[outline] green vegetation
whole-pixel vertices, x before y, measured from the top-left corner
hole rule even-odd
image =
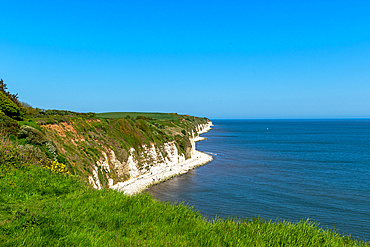
[[[6,115],[13,118],[18,118],[20,115],[20,110],[18,106],[12,101],[2,92],[0,90],[0,110],[2,114],[2,115]]]
[[[144,116],[144,117],[156,119],[161,120],[172,120],[176,119],[177,114],[175,113],[153,113],[135,112],[110,112],[106,113],[97,113],[96,116],[102,118],[125,118],[126,116],[130,116],[131,118],[135,118],[139,116]]]
[[[354,241],[349,237],[340,235],[333,231],[320,229],[317,225],[309,222],[290,223],[286,222],[268,222],[258,218],[242,221],[219,219],[208,221],[197,212],[188,207],[181,204],[172,204],[159,202],[147,194],[141,194],[134,196],[127,196],[121,193],[107,189],[99,190],[93,190],[83,183],[79,176],[73,176],[50,169],[40,168],[33,156],[23,152],[3,134],[0,138],[0,169],[1,173],[0,186],[0,246],[7,246],[369,246],[364,242]]]
[[[113,151],[116,159],[124,165],[130,155],[134,155],[140,168],[148,167],[149,157],[142,157],[144,148],[154,144],[157,151],[160,152],[163,143],[174,142],[180,152],[188,159],[191,154],[191,144],[187,133],[196,133],[196,126],[201,123],[206,123],[207,119],[172,113],[104,113],[100,114],[90,113],[79,113],[68,111],[39,109],[18,101],[18,97],[7,91],[6,85],[1,79],[0,84],[0,95],[4,100],[0,100],[0,127],[15,140],[18,145],[22,145],[27,149],[34,149],[33,153],[44,153],[44,165],[49,164],[55,160],[65,165],[71,174],[77,174],[86,180],[92,175],[97,163]],[[124,167],[118,171],[114,169],[109,170],[98,167],[100,184],[104,187],[108,187],[108,179],[113,179],[113,183],[124,181],[129,178],[129,169]],[[107,157],[112,169],[111,157]],[[134,147],[135,153],[131,152]]]
[[[258,218],[241,221],[221,219],[207,220],[197,212],[182,204],[172,204],[159,202],[147,194],[129,196],[107,189],[93,190],[86,180],[86,176],[91,172],[90,168],[102,155],[101,151],[114,150],[118,160],[124,160],[129,147],[139,148],[144,144],[174,141],[185,154],[189,145],[188,133],[195,130],[197,124],[204,123],[206,119],[174,114],[172,119],[139,113],[135,116],[123,112],[124,118],[97,118],[91,114],[44,114],[28,105],[19,103],[16,96],[0,90],[9,99],[8,104],[19,108],[19,115],[15,115],[10,111],[1,109],[0,116],[0,246],[7,246],[370,246],[367,242],[354,240],[330,230],[324,230],[310,222],[289,223],[285,222],[268,222]],[[104,175],[99,171],[99,175],[104,186]],[[0,88],[6,88],[1,79]],[[124,178],[113,175],[116,180]]]
[[[109,112],[105,113],[96,113],[96,117],[101,118],[109,119],[110,118],[114,119],[115,118],[125,118],[151,120],[157,120],[161,121],[165,123],[167,119],[167,124],[172,122],[173,123],[171,120],[176,121],[177,124],[180,120],[180,122],[189,121],[193,122],[193,126],[204,123],[209,119],[205,118],[201,118],[188,115],[179,115],[176,113],[154,113],[134,112]]]
[[[12,94],[7,91],[6,92],[7,87],[5,83],[4,83],[2,79],[0,79],[0,115],[5,115],[12,118],[16,119],[20,119],[21,117],[21,112],[20,108],[21,105],[17,98],[18,98],[17,94]]]

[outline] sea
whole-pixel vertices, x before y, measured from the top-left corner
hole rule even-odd
[[[197,149],[213,156],[214,160],[206,165],[196,168],[185,174],[149,188],[148,192],[161,201],[176,203],[183,203],[193,208],[209,219],[218,217],[242,220],[254,218],[258,216],[268,221],[287,221],[291,222],[306,221],[314,222],[324,229],[334,229],[338,232],[362,240],[370,240],[370,119],[335,119],[325,120],[212,120],[214,125],[210,132],[200,135],[208,139],[196,143]]]

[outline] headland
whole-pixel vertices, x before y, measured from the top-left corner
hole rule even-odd
[[[212,122],[208,122],[202,129],[200,129],[197,136],[193,136],[191,140],[193,148],[191,158],[175,163],[168,162],[158,166],[153,169],[149,170],[145,173],[136,177],[131,177],[128,181],[120,182],[110,187],[113,189],[124,193],[128,195],[133,195],[141,192],[146,189],[146,188],[155,184],[163,182],[173,177],[186,173],[193,168],[207,164],[213,160],[212,156],[199,151],[195,149],[195,142],[207,139],[198,135],[201,134],[207,132],[211,129]]]

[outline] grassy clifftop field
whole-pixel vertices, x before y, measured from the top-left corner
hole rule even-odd
[[[175,113],[149,113],[131,112],[110,112],[106,113],[97,113],[96,116],[102,118],[124,118],[127,116],[131,116],[129,117],[135,118],[139,116],[143,116],[147,118],[151,118],[161,120],[174,120],[178,119],[178,115]],[[195,117],[191,117],[194,118],[195,120]]]
[[[333,231],[321,229],[309,222],[290,223],[286,222],[267,222],[259,218],[240,221],[220,219],[209,221],[202,217],[199,213],[184,205],[163,203],[156,200],[147,194],[128,196],[110,189],[94,190],[87,180],[92,166],[102,158],[102,154],[113,150],[119,160],[125,161],[130,148],[135,148],[138,156],[143,145],[173,142],[184,155],[189,155],[189,136],[199,124],[205,123],[207,119],[175,114],[111,113],[99,114],[37,109],[18,101],[17,95],[10,94],[1,80],[0,90],[0,246],[7,246],[368,246],[368,243],[356,241],[347,236],[340,235]],[[98,174],[104,186],[105,176],[111,176],[117,181],[126,179],[129,174],[124,170],[119,173],[111,169],[111,174]]]

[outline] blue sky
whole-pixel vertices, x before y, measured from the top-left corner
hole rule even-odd
[[[19,98],[35,107],[47,109],[64,109],[85,112],[131,111],[154,112],[174,112],[212,118],[370,118],[370,1],[155,1],[0,1],[1,18],[0,31],[0,75],[12,93],[19,93]]]

